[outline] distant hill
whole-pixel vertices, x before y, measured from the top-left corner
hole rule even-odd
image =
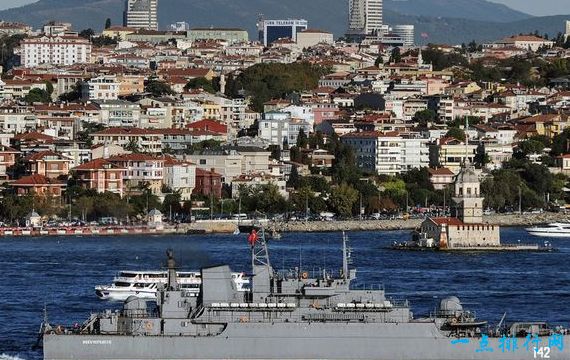
[[[385,22],[391,24],[415,24],[418,41],[420,33],[428,33],[428,38],[421,41],[456,44],[473,40],[484,41],[500,38],[507,35],[537,31],[554,35],[563,29],[563,20],[570,19],[570,16],[533,17],[501,5],[482,0],[385,0]],[[266,18],[304,18],[308,20],[311,27],[330,31],[341,37],[346,27],[346,0],[187,0],[161,0],[159,7],[159,22],[162,28],[175,21],[186,21],[194,27],[213,26],[238,27],[247,29],[254,39],[256,34],[255,24],[258,14],[263,13]],[[90,27],[100,32],[107,17],[112,19],[113,24],[120,24],[122,20],[123,0],[41,0],[36,3],[13,9],[0,11],[0,19],[25,22],[38,27],[51,19],[72,22],[77,30]],[[444,17],[429,16],[436,14]]]
[[[509,22],[528,19],[532,17],[531,15],[518,11],[512,9],[504,5],[491,2],[484,0],[383,0],[384,8],[390,11],[405,15],[453,18],[460,18],[474,20],[493,22]]]
[[[522,33],[533,33],[537,30],[541,35],[548,34],[551,38],[564,30],[564,21],[570,19],[570,15],[563,15],[539,17],[533,17],[528,19],[505,23],[471,20],[456,18],[438,18],[422,16],[407,16],[386,10],[385,15],[386,22],[395,24],[400,23],[406,23],[415,25],[416,31],[416,40],[419,44],[428,42],[437,43],[459,44],[473,40],[479,42],[496,40],[511,35]],[[419,37],[423,32],[429,36],[425,39]]]

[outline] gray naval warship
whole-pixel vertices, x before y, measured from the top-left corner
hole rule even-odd
[[[350,268],[350,249],[343,235],[343,267],[336,276],[322,271],[317,277],[298,269],[288,272],[275,272],[269,261],[267,244],[262,232],[261,237],[250,242],[252,259],[252,288],[245,294],[236,289],[229,266],[214,266],[201,269],[202,285],[198,296],[190,296],[178,287],[176,279],[176,264],[171,251],[167,251],[168,281],[160,290],[155,304],[132,296],[126,300],[121,310],[92,314],[83,324],[72,327],[57,326],[44,323],[42,329],[44,358],[49,360],[78,359],[364,359],[385,360],[542,359],[570,360],[570,332],[561,326],[553,327],[544,322],[518,322],[507,325],[503,320],[493,328],[464,308],[459,299],[453,296],[441,300],[438,309],[428,316],[415,319],[407,301],[398,301],[388,298],[383,290],[354,290],[349,286],[356,275],[355,269]]]

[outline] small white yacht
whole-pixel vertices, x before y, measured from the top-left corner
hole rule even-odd
[[[538,226],[525,229],[532,235],[543,237],[570,237],[570,223],[551,223],[544,226]]]
[[[99,285],[95,286],[96,295],[103,300],[124,301],[130,296],[135,296],[140,298],[154,300],[156,296],[159,284],[167,284],[167,271],[120,271],[114,279],[112,285]],[[198,296],[201,283],[201,276],[200,272],[177,272],[177,278],[180,289],[185,291],[190,296]],[[238,291],[246,291],[249,287],[249,280],[245,274],[241,273],[232,273],[232,277],[236,285]]]

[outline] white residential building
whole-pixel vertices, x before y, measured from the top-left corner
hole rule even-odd
[[[84,101],[91,100],[89,101],[100,100],[117,100],[119,95],[119,84],[117,80],[116,76],[106,75],[93,78],[86,82],[82,83],[81,91],[82,93],[82,97]]]
[[[407,171],[416,168],[420,168],[429,166],[429,140],[421,137],[410,134],[402,134],[400,142],[401,152],[401,171]]]
[[[39,126],[39,122],[36,115],[30,111],[21,108],[9,107],[0,108],[0,133],[20,133],[35,129]]]
[[[409,170],[415,168],[425,167],[429,165],[429,153],[428,140],[412,134],[405,134],[401,135],[396,132],[363,131],[350,133],[342,136],[342,142],[350,146],[355,150],[358,166],[365,170],[379,174],[388,175],[395,175]]]
[[[110,127],[140,127],[141,108],[139,104],[120,100],[104,100],[96,102],[100,109],[100,123]]]
[[[191,161],[193,163],[200,169],[211,171],[212,170],[217,173],[222,175],[222,182],[227,183],[231,183],[231,181],[242,173],[242,168],[243,156],[234,151],[229,153],[225,152],[205,151],[204,153],[198,154],[185,155],[185,160]]]
[[[5,97],[5,86],[7,84],[0,79],[0,103]]]
[[[140,190],[145,185],[149,187],[153,194],[157,194],[161,193],[164,175],[164,158],[151,156],[146,154],[124,154],[110,157],[106,160],[124,169],[125,169],[123,179],[127,188],[135,192]]]
[[[291,147],[296,144],[298,135],[301,129],[308,135],[312,130],[312,126],[304,120],[292,120],[290,113],[278,112],[267,112],[259,122],[259,137],[270,142],[273,145],[278,145],[282,147],[286,144]]]
[[[155,131],[130,127],[111,127],[92,134],[91,135],[94,144],[110,144],[122,146],[123,148],[132,147],[137,147],[139,151],[146,153],[158,154],[162,154],[162,134]]]
[[[297,33],[297,43],[300,48],[308,48],[314,46],[318,44],[328,44],[332,45],[334,42],[334,38],[332,33],[324,31],[312,29],[308,29]]]
[[[80,63],[90,63],[92,47],[90,41],[76,35],[67,35],[49,36],[44,36],[25,38],[20,42],[20,48],[21,64],[25,67],[34,67],[41,64],[62,65],[70,65]]]
[[[195,187],[196,175],[196,165],[188,162],[177,161],[173,159],[166,159],[164,166],[164,177],[163,181],[166,186],[172,190],[180,193],[181,197],[181,200],[190,200],[192,192]]]
[[[440,100],[439,98],[438,109],[438,114],[439,120],[446,123],[449,122],[453,121],[455,119],[455,115],[454,110],[455,103],[453,98],[441,98]]]
[[[294,119],[302,120],[310,124],[312,128],[314,125],[314,118],[313,107],[309,105],[289,105],[279,110],[279,112],[290,113],[291,118]]]
[[[256,187],[266,185],[273,185],[277,186],[279,192],[286,200],[289,196],[289,195],[286,189],[286,181],[282,177],[278,176],[272,176],[271,174],[263,173],[255,173],[253,174],[241,175],[233,180],[231,184],[232,191],[231,192],[233,198],[238,198],[240,188],[245,187]]]
[[[510,47],[514,47],[535,52],[540,48],[543,47],[551,48],[554,45],[554,41],[548,40],[538,36],[532,35],[516,35],[514,36],[508,37],[501,40],[493,43],[483,44],[483,48],[490,48],[492,49]]]

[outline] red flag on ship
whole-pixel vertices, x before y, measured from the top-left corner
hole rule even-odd
[[[257,241],[258,237],[257,233],[255,229],[254,228],[248,237],[248,244],[249,242],[250,246],[254,246],[256,241]]]

